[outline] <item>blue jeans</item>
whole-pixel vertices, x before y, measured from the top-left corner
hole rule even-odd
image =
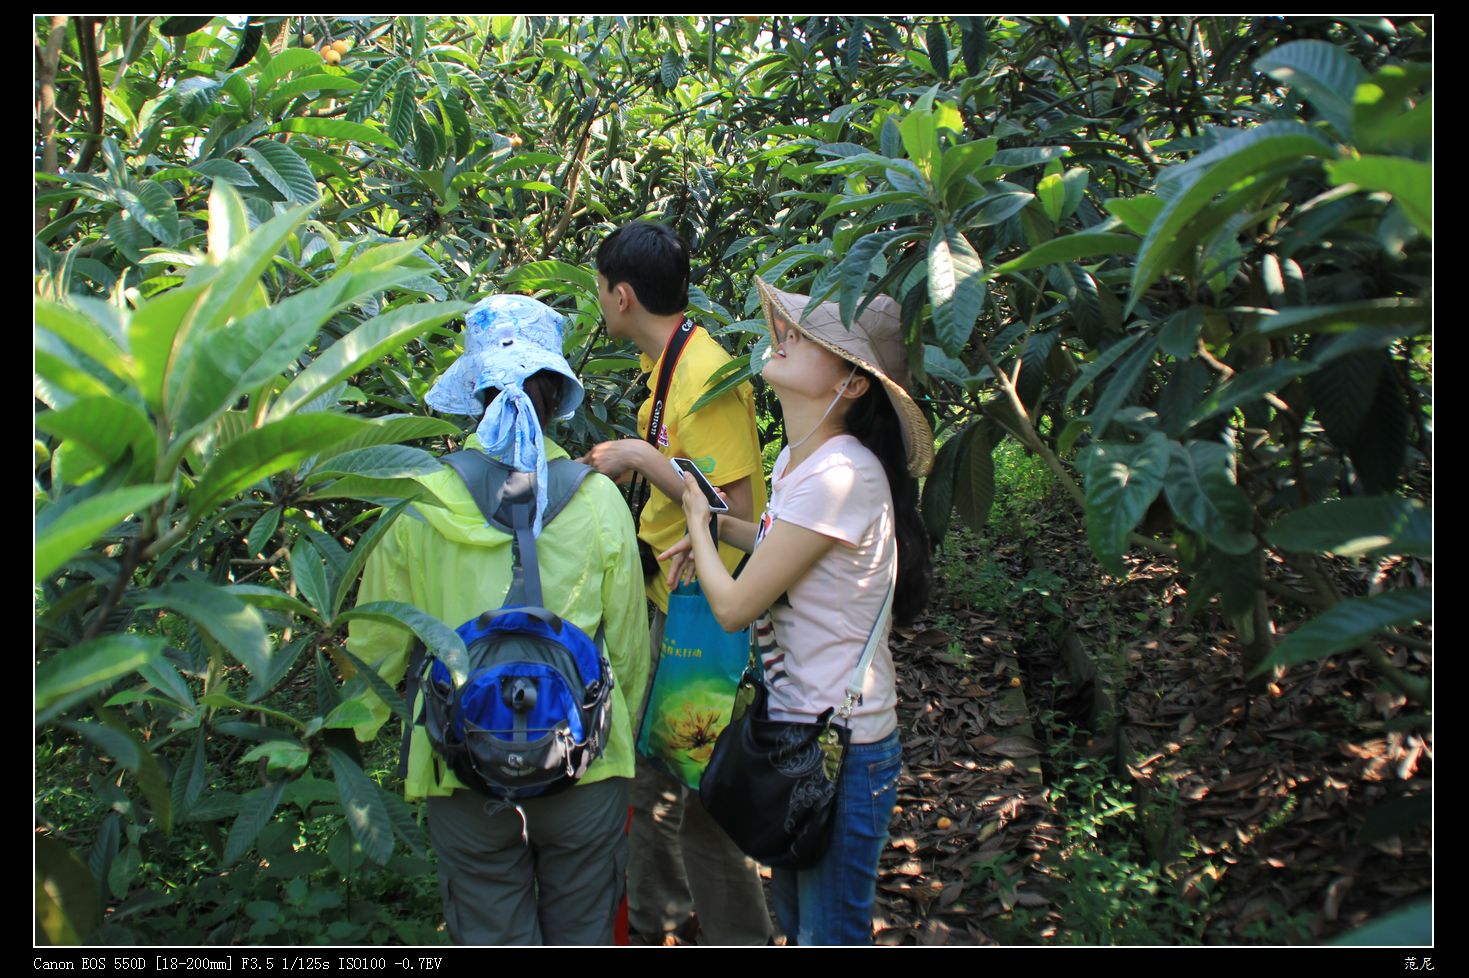
[[[896,784],[901,766],[901,748],[896,731],[879,742],[849,746],[839,787],[836,817],[829,848],[819,863],[808,870],[773,869],[771,882],[775,916],[783,932],[801,946],[872,944],[872,910],[880,855],[888,839],[888,825],[896,799]]]

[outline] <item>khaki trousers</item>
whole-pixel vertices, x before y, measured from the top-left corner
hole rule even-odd
[[[624,834],[629,780],[612,778],[592,784],[574,786],[550,797],[525,799],[516,806],[466,790],[428,799],[428,825],[438,860],[438,876],[450,939],[462,945],[612,945],[615,918],[624,890],[628,843]]]
[[[696,793],[639,756],[630,796],[633,812],[629,841],[628,886],[630,927],[652,939],[679,928],[696,909],[703,945],[765,945],[772,934],[757,863],[745,856],[705,811]],[[651,654],[656,668],[666,615],[654,608],[650,633]]]

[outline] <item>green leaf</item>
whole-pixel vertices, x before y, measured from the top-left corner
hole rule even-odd
[[[370,117],[398,80],[400,76],[411,69],[411,65],[401,58],[396,56],[390,58],[375,68],[351,100],[347,114],[347,119],[355,122],[364,122]]]
[[[391,150],[397,150],[400,144],[387,134],[369,125],[338,119],[290,117],[270,127],[267,133],[301,133],[325,139],[348,141],[379,146]]]
[[[380,506],[389,505],[396,501],[421,502],[442,508],[447,504],[420,482],[410,479],[376,479],[354,476],[347,476],[316,484],[301,498],[305,500],[354,499],[373,503]]]
[[[1104,204],[1107,211],[1122,221],[1125,227],[1137,234],[1145,236],[1153,222],[1164,207],[1164,200],[1154,195],[1141,195],[1133,197],[1107,199]]]
[[[191,327],[205,333],[237,317],[248,296],[258,288],[260,277],[297,228],[312,213],[313,205],[291,208],[257,227],[225,256],[221,256],[218,270],[208,284],[208,290],[188,319]],[[211,196],[232,193],[226,185],[216,184]],[[141,314],[141,310],[132,317],[135,326]],[[213,238],[211,234],[211,255],[213,259]]]
[[[39,715],[57,705],[62,707],[99,687],[137,670],[156,659],[163,651],[165,642],[161,638],[127,633],[103,636],[60,651],[39,664],[35,670],[35,712]]]
[[[1394,156],[1369,156],[1331,161],[1326,164],[1327,175],[1333,185],[1353,184],[1367,191],[1382,191],[1391,194],[1419,230],[1427,237],[1432,238],[1432,164]]]
[[[227,444],[212,460],[189,499],[190,509],[197,514],[206,513],[219,503],[241,492],[262,479],[297,465],[308,457],[329,451],[347,439],[370,428],[371,422],[345,415],[326,412],[313,412],[284,418],[250,430]]]
[[[998,225],[1018,214],[1034,199],[1034,195],[1026,191],[1012,190],[992,194],[966,206],[957,219],[958,223],[968,231]]]
[[[1326,363],[1308,378],[1307,386],[1316,417],[1332,443],[1348,452],[1368,426],[1382,373],[1390,367],[1390,360],[1385,352],[1378,350],[1362,350],[1338,357]]]
[[[994,446],[986,424],[974,424],[966,433],[955,463],[954,504],[960,516],[975,534],[982,533],[993,503],[995,491],[995,467],[992,453]]]
[[[1093,361],[1083,368],[1066,393],[1062,406],[1069,406],[1080,393],[1100,375],[1131,350],[1140,342],[1153,336],[1151,330],[1142,330],[1116,342],[1102,350]]]
[[[131,449],[130,472],[151,474],[156,460],[157,440],[152,424],[142,410],[124,399],[97,396],[80,398],[60,410],[41,412],[35,419],[36,428],[83,449],[101,464],[111,464]]]
[[[1147,340],[1138,344],[1129,351],[1126,357],[1119,362],[1115,371],[1095,399],[1093,407],[1087,417],[1091,421],[1093,438],[1103,438],[1116,412],[1131,400],[1148,366],[1152,363],[1156,345],[1152,338],[1152,330],[1147,330]]]
[[[1374,556],[1403,553],[1432,559],[1432,514],[1420,500],[1391,496],[1340,498],[1313,505],[1288,514],[1279,520],[1266,535],[1271,544],[1285,550],[1299,552],[1324,552],[1343,557]]]
[[[335,455],[317,464],[307,481],[311,483],[330,476],[355,475],[378,479],[410,478],[438,473],[443,467],[436,457],[423,450],[401,445],[386,445],[353,450]]]
[[[161,184],[150,181],[143,181],[137,185],[136,196],[131,199],[137,203],[126,204],[131,217],[146,229],[155,238],[168,246],[178,243],[178,217],[173,197]],[[120,196],[128,192],[120,191]]]
[[[1065,220],[1075,213],[1083,199],[1090,177],[1089,171],[1082,167],[1067,169],[1063,175],[1063,200],[1059,220]]]
[[[366,723],[372,722],[373,716],[371,711],[363,700],[354,698],[342,701],[327,714],[322,725],[324,729],[334,729],[351,728]]]
[[[210,159],[194,162],[188,169],[213,181],[222,181],[230,186],[250,188],[259,185],[245,168],[232,160],[220,159]]]
[[[196,581],[176,580],[160,587],[140,592],[136,606],[142,608],[166,608],[190,619],[200,631],[219,643],[253,675],[261,673],[267,668],[270,655],[270,642],[261,613],[221,587]]]
[[[1352,135],[1352,100],[1358,86],[1367,79],[1367,74],[1359,63],[1341,48],[1328,42],[1315,40],[1299,40],[1286,43],[1270,51],[1255,62],[1255,68],[1289,87],[1311,105],[1342,135],[1350,139]]]
[[[103,724],[66,724],[70,728],[76,730],[104,747],[118,763],[135,775],[139,787],[152,810],[153,818],[166,835],[171,835],[174,822],[171,794],[168,783],[157,760],[141,737],[131,729],[123,718],[109,710],[104,709],[97,712]]]
[[[322,557],[305,538],[298,540],[290,555],[292,578],[301,594],[309,605],[316,609],[324,618],[330,615],[330,597]]]
[[[356,677],[362,680],[389,708],[393,713],[406,722],[411,722],[408,705],[395,689],[382,679],[377,670],[354,654],[344,646],[339,651],[357,668]]]
[[[270,98],[273,111],[291,98],[308,93],[335,92],[354,92],[361,88],[361,83],[349,77],[324,74],[314,74],[295,78],[273,89]]]
[[[96,925],[99,915],[97,882],[87,868],[66,845],[51,835],[37,835],[34,844],[35,874],[35,910],[37,942],[56,946],[81,944],[89,937]]]
[[[248,237],[250,230],[247,213],[242,199],[229,183],[216,181],[211,188],[208,204],[209,227],[207,234],[208,254],[215,263],[222,263],[230,253]],[[251,186],[256,182],[251,177]]]
[[[247,552],[250,557],[260,556],[278,528],[283,510],[277,506],[270,506],[256,521],[248,532],[246,542]]]
[[[937,21],[930,23],[925,34],[925,43],[934,72],[940,80],[947,80],[950,74],[948,40],[943,25]]]
[[[315,206],[321,196],[315,177],[304,159],[284,143],[271,140],[262,140],[243,148],[242,152],[261,176],[288,200],[298,204]]]
[[[925,528],[932,543],[940,545],[947,535],[952,516],[954,502],[957,461],[963,439],[962,435],[952,435],[936,453],[933,467],[926,479],[922,490],[921,507]]]
[[[1420,325],[1426,329],[1431,321],[1431,309],[1421,301],[1403,297],[1389,297],[1349,303],[1292,307],[1278,312],[1260,309],[1261,317],[1251,330],[1254,334],[1265,336],[1344,332],[1360,328],[1391,328]]]
[[[840,283],[839,310],[843,323],[850,327],[854,320],[856,307],[866,286],[872,264],[903,231],[888,231],[863,236],[851,248],[838,267],[837,276]]]
[[[564,262],[547,260],[527,263],[518,267],[505,276],[506,286],[532,291],[544,289],[563,290],[569,285],[579,290],[585,295],[593,297],[597,294],[598,287],[595,273],[585,267]]]
[[[1071,234],[1065,234],[1039,245],[1020,257],[994,267],[990,273],[991,277],[1056,263],[1113,254],[1136,254],[1140,246],[1139,240],[1131,235],[1105,232],[1083,232]]]
[[[1044,211],[1053,224],[1059,223],[1065,198],[1065,189],[1062,175],[1058,173],[1053,173],[1045,175],[1037,184],[1035,194]]]
[[[936,89],[930,89],[898,124],[903,144],[909,158],[925,179],[932,179],[935,158],[939,152],[937,127],[934,113],[931,107]]]
[[[695,402],[689,413],[694,414],[735,388],[747,383],[760,372],[760,367],[756,365],[759,361],[755,354],[756,348],[752,348],[752,353],[741,356],[722,366],[710,378],[710,386]],[[762,338],[761,342],[768,346],[768,340]]]
[[[375,785],[382,800],[389,814],[394,831],[405,843],[413,853],[421,857],[425,856],[427,847],[423,830],[418,823],[413,811],[401,796],[379,785]]]
[[[930,242],[928,254],[928,292],[933,311],[933,319],[940,346],[951,356],[957,356],[968,340],[984,304],[986,279],[980,258],[963,234],[951,225],[936,227]]]
[[[252,703],[256,703],[266,696],[288,675],[308,643],[309,638],[303,637],[278,650],[271,658],[265,672],[252,678],[246,692],[247,699]],[[231,588],[231,592],[237,592],[246,586],[237,585]],[[300,604],[282,594],[285,600]]]
[[[171,488],[164,483],[125,487],[95,496],[73,506],[43,527],[38,527],[35,545],[35,579],[37,583],[50,577],[70,558],[96,541],[128,516],[142,511],[165,496]]]
[[[360,605],[339,615],[336,624],[359,619],[375,621],[405,628],[419,638],[433,655],[445,663],[459,684],[466,680],[468,667],[467,650],[458,634],[438,619],[411,605],[402,602],[380,601]]]
[[[302,68],[320,68],[323,62],[319,53],[309,48],[298,48],[292,47],[275,54],[260,70],[256,86],[256,97],[265,97],[277,81]]]
[[[1135,267],[1125,313],[1130,313],[1148,287],[1175,261],[1186,242],[1180,243],[1181,232],[1203,212],[1218,194],[1274,165],[1328,155],[1332,148],[1320,134],[1296,122],[1272,121],[1234,136],[1184,163],[1168,169],[1158,180],[1159,195],[1168,199],[1150,226]]]
[[[120,380],[129,381],[132,377],[121,347],[111,333],[92,317],[81,311],[47,300],[37,298],[33,305],[34,323],[63,340],[74,349],[100,364]]]
[[[660,64],[660,79],[666,88],[671,89],[675,88],[683,73],[683,61],[673,49],[665,49],[661,55]]]
[[[323,620],[314,609],[298,598],[292,597],[274,587],[246,584],[233,584],[224,586],[225,590],[251,606],[284,613],[301,615],[315,621],[322,622]]]
[[[267,759],[267,774],[272,775],[292,775],[302,771],[307,767],[310,757],[310,751],[298,741],[276,740],[257,745],[241,757],[238,763],[243,764],[256,762],[262,758]]]
[[[166,36],[183,36],[201,29],[214,20],[214,16],[173,16],[165,19],[159,23],[158,29],[160,34]]]
[[[456,301],[420,303],[403,306],[369,320],[335,343],[318,357],[288,385],[271,408],[270,417],[278,420],[334,385],[346,379],[379,358],[401,347],[433,327],[460,316],[470,308],[471,303]]]
[[[1135,445],[1094,441],[1083,454],[1081,461],[1084,474],[1088,540],[1094,553],[1110,572],[1120,575],[1126,570],[1120,556],[1125,552],[1128,534],[1135,528],[1163,487],[1171,457],[1171,442],[1160,432],[1153,432],[1142,443]]]
[[[413,124],[418,112],[416,102],[416,79],[413,73],[405,72],[398,80],[389,113],[388,128],[389,135],[401,146],[406,145],[413,132]]]
[[[197,706],[190,688],[178,671],[166,659],[158,659],[139,668],[139,674],[147,683],[162,693],[170,700],[188,713],[196,712]]]
[[[333,618],[339,613],[351,588],[365,565],[367,558],[396,520],[407,508],[410,500],[404,500],[390,509],[385,510],[354,546],[349,559],[339,576],[331,599],[330,612]],[[435,469],[442,468],[441,464],[434,460]]]
[[[393,830],[391,817],[374,782],[366,775],[356,761],[339,749],[327,746],[326,752],[330,762],[341,801],[352,834],[368,858],[381,865],[391,857],[393,848]]]
[[[171,804],[177,816],[183,820],[189,820],[194,805],[207,785],[206,766],[205,729],[201,727],[196,730],[194,738],[177,762],[171,787]]]
[[[226,865],[233,864],[252,847],[260,833],[269,822],[282,797],[287,781],[283,779],[271,782],[248,793],[240,801],[238,814],[230,829],[226,841],[223,860]]]
[[[129,319],[127,327],[128,346],[131,353],[135,381],[148,406],[156,412],[162,412],[162,393],[167,370],[177,336],[184,321],[206,290],[206,285],[185,285],[145,300]],[[227,186],[216,184],[213,194],[219,194]]]
[[[1179,521],[1205,539],[1212,546],[1225,553],[1236,555],[1250,553],[1256,546],[1254,535],[1250,530],[1252,513],[1250,502],[1236,483],[1233,452],[1218,442],[1191,441],[1186,444],[1173,443],[1165,490],[1168,501]]]
[[[1289,360],[1283,360],[1235,375],[1212,391],[1194,412],[1190,424],[1197,424],[1238,407],[1249,404],[1283,388],[1292,380],[1316,370],[1317,364]]]
[[[998,151],[993,160],[993,166],[1005,172],[1059,160],[1070,154],[1071,150],[1070,146],[1054,146],[1022,147]]]
[[[1159,332],[1159,347],[1164,353],[1182,361],[1192,358],[1197,352],[1197,346],[1204,321],[1204,307],[1196,305],[1191,305],[1170,315],[1164,322]]]
[[[1292,631],[1250,675],[1260,675],[1277,666],[1294,665],[1312,661],[1343,650],[1356,648],[1372,640],[1377,633],[1430,620],[1432,615],[1432,588],[1414,588],[1382,593],[1374,596],[1344,600]]]

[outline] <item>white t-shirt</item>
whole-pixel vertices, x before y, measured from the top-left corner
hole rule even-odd
[[[894,509],[886,474],[879,459],[853,436],[839,435],[828,440],[791,472],[785,472],[790,449],[783,450],[773,468],[771,497],[761,533],[776,519],[834,538],[838,542],[770,610],[777,648],[762,657],[772,719],[801,721],[813,719],[829,707],[841,707],[848,685],[897,573]],[[888,642],[888,627],[884,627],[865,679],[861,702],[855,707],[850,725],[853,743],[870,743],[883,739],[897,727],[895,673]]]

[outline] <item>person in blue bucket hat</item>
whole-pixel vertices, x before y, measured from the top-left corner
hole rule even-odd
[[[459,944],[610,944],[624,887],[627,846],[624,831],[629,781],[634,772],[634,731],[629,717],[648,681],[647,621],[634,527],[616,486],[593,472],[552,522],[534,522],[545,605],[593,636],[601,628],[614,679],[611,726],[604,753],[569,790],[508,804],[468,789],[433,750],[421,725],[410,734],[404,796],[425,799],[448,933]],[[463,355],[443,373],[424,399],[434,410],[476,418],[475,432],[465,442],[519,471],[537,472],[538,513],[545,508],[546,463],[568,455],[544,430],[551,419],[570,417],[585,394],[562,353],[562,316],[534,298],[495,294],[474,305],[466,315]],[[511,582],[511,537],[488,524],[459,476],[447,467],[415,478],[428,493],[388,530],[367,561],[357,602],[396,601],[414,605],[451,627],[502,604]],[[412,637],[405,629],[381,622],[354,620],[350,626],[347,647],[394,687],[405,677]],[[360,741],[374,738],[391,711],[369,689],[362,692],[374,719],[355,728]]]

